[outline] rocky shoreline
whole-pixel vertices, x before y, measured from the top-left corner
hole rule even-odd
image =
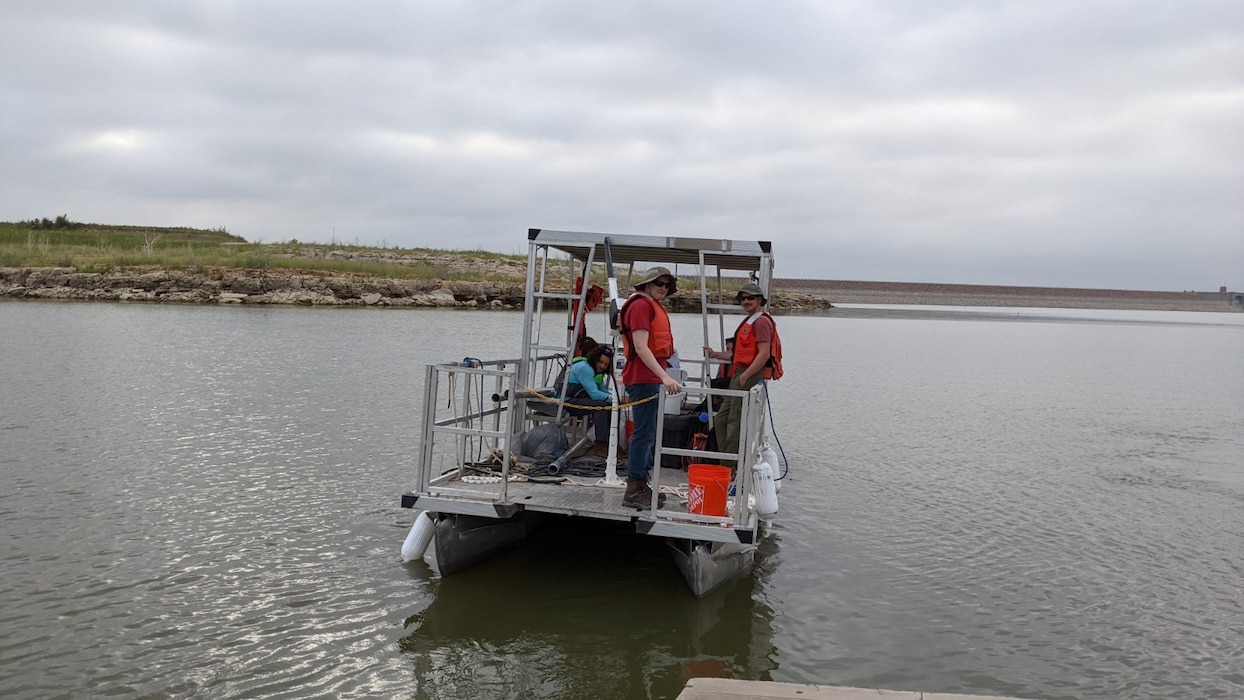
[[[95,273],[59,268],[0,268],[0,296],[9,298],[207,304],[404,307],[520,309],[524,302],[524,283],[512,281],[489,282],[435,279],[400,279],[336,273],[309,273],[280,269],[207,268],[201,271],[153,269]],[[832,307],[827,299],[817,294],[775,291],[772,306],[775,311],[815,311]],[[670,300],[673,311],[686,311],[698,306],[698,297],[676,296]]]
[[[251,269],[209,268],[199,272],[157,269],[98,273],[80,272],[73,268],[0,268],[0,296],[13,298],[159,302],[170,303],[346,306],[468,307],[520,308],[524,297],[522,284],[507,282],[472,282],[439,280],[378,278],[360,275],[302,273],[281,269]]]
[[[66,267],[45,268],[0,268],[0,298],[162,302],[166,303],[329,306],[520,309],[524,301],[524,281],[505,273],[500,281],[472,281],[449,279],[401,279],[335,272],[309,272],[284,269],[205,268],[193,271],[154,268],[93,273]],[[1244,311],[1239,294],[1228,292],[1174,292],[843,281],[775,279],[770,307],[777,313],[820,313],[835,304],[1074,308],[1232,312]],[[670,298],[671,309],[678,312],[698,311],[698,295],[684,293]]]

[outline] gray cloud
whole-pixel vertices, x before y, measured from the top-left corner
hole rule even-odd
[[[68,213],[75,221],[225,227],[252,240],[330,240],[518,252],[528,227],[773,239],[781,276],[1172,289],[1244,288],[1244,7],[1234,0],[1106,2],[860,2],[825,3],[387,3],[360,6],[313,2],[9,2],[0,7],[0,93],[7,108],[0,122],[0,218],[11,220]]]

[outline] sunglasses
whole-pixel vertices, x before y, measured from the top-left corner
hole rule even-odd
[[[761,298],[754,295],[747,295],[741,294],[736,297],[739,302],[751,300]]]
[[[659,281],[654,281],[649,284],[653,284],[652,285],[664,288],[669,288],[673,285],[673,281],[661,281],[657,280]]]

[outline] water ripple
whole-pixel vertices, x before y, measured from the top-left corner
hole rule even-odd
[[[0,685],[7,697],[56,697],[83,693],[124,697],[417,697],[674,695],[688,676],[704,675],[1053,698],[1244,697],[1244,437],[1244,370],[1227,361],[1244,351],[1237,328],[923,320],[783,318],[783,336],[791,358],[830,358],[831,364],[794,360],[772,400],[791,473],[752,576],[700,601],[689,597],[664,552],[605,531],[551,531],[522,551],[442,581],[424,561],[400,566],[395,554],[411,518],[395,501],[410,479],[422,362],[465,356],[508,356],[483,347],[512,332],[516,315],[392,314],[0,303],[0,349],[9,360],[0,388],[0,522],[8,544],[0,559]],[[12,409],[9,396],[38,397]]]

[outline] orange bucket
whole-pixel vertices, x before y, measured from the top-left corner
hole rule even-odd
[[[688,512],[714,516],[726,516],[727,497],[731,478],[731,469],[725,466],[702,464],[691,464],[688,468]]]

